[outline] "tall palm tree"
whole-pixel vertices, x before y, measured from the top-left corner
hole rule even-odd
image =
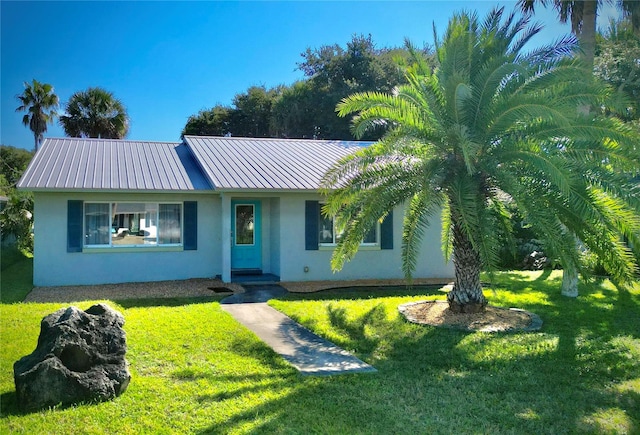
[[[359,93],[346,98],[336,107],[340,116],[355,114],[352,127],[357,138],[371,129],[387,128],[382,140],[339,161],[325,176],[322,183],[328,198],[323,213],[336,216],[337,227],[344,233],[332,257],[332,269],[338,270],[355,255],[366,233],[396,205],[407,204],[403,223],[402,264],[408,278],[416,266],[420,238],[431,219],[440,217],[442,225],[442,246],[446,259],[453,258],[456,282],[447,299],[453,312],[471,312],[484,309],[486,303],[479,276],[483,268],[491,270],[497,266],[502,239],[514,241],[505,202],[513,202],[545,244],[545,249],[558,256],[564,265],[581,265],[575,245],[576,237],[603,259],[605,266],[620,280],[631,278],[635,264],[634,256],[621,237],[627,237],[633,246],[640,247],[640,201],[637,187],[630,184],[625,173],[640,173],[639,138],[617,120],[597,117],[578,110],[578,104],[600,102],[607,89],[600,83],[585,76],[582,63],[567,57],[576,47],[573,38],[524,54],[523,47],[541,28],[529,25],[529,18],[516,19],[512,13],[503,20],[503,9],[496,9],[480,22],[475,14],[456,14],[450,21],[442,41],[436,43],[437,66],[432,72],[409,45],[415,63],[406,72],[408,84],[397,87],[393,94]]]
[[[24,82],[24,89],[23,93],[16,96],[21,105],[15,111],[27,111],[22,120],[24,125],[29,127],[34,136],[34,146],[36,153],[41,142],[44,134],[47,130],[47,124],[52,122],[57,115],[56,109],[58,108],[59,101],[52,85],[39,82],[33,78],[32,83]]]
[[[624,17],[629,18],[631,23],[634,34],[638,37],[640,37],[640,2],[637,0],[618,0],[618,6],[622,11]]]
[[[120,100],[116,99],[112,93],[101,88],[89,88],[85,91],[79,91],[73,94],[65,106],[66,115],[60,116],[60,123],[68,136],[77,137],[120,139],[125,137],[129,128],[129,119],[126,109]]]
[[[594,64],[596,37],[596,23],[599,6],[604,3],[611,3],[611,0],[518,0],[519,8],[526,13],[534,13],[536,4],[540,4],[545,7],[551,3],[557,12],[559,18],[562,23],[571,22],[572,33],[579,38],[587,67],[591,70]],[[622,11],[624,15],[630,17],[634,31],[637,35],[640,34],[640,2],[637,0],[618,0],[616,3],[618,8]]]

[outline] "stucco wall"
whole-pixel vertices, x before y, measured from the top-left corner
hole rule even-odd
[[[335,280],[362,279],[383,279],[404,278],[400,259],[403,215],[402,207],[394,209],[393,224],[393,250],[360,250],[352,261],[346,264],[341,272],[331,273],[330,260],[333,251],[321,249],[316,251],[305,251],[305,200],[321,198],[295,194],[286,194],[280,198],[280,253],[280,276],[283,281]],[[440,247],[440,227],[438,219],[432,219],[432,226],[425,231],[414,278],[448,278],[453,276],[453,264],[445,263]],[[309,272],[304,272],[306,266]]]
[[[221,273],[220,224],[220,201],[217,196],[198,194],[189,195],[169,194],[119,194],[35,193],[34,225],[34,286],[85,285],[103,283],[136,282],[212,277]],[[107,249],[88,253],[67,253],[67,200],[102,201],[198,201],[198,249],[191,251],[163,252],[149,248],[133,248],[128,252],[111,252]]]
[[[280,210],[280,198],[271,198],[270,205],[271,216],[270,219],[271,224],[270,229],[269,242],[271,245],[271,273],[279,276],[281,272],[280,260],[281,256],[281,247],[280,243],[281,237]]]

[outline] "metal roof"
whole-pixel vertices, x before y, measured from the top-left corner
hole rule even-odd
[[[18,183],[17,187],[30,190],[129,190],[152,191],[180,191],[211,190],[210,186],[184,143],[175,143],[102,139],[70,138],[57,139],[48,137],[44,142]]]
[[[282,139],[186,136],[183,138],[215,189],[241,190],[246,189],[294,189],[317,189],[324,174],[337,160],[353,152],[358,148],[370,144],[366,142],[317,140],[301,139]]]

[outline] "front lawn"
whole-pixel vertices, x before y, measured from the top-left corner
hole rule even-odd
[[[624,292],[606,281],[583,287],[583,295],[575,301],[559,297],[559,275],[504,273],[487,293],[493,305],[516,306],[538,313],[544,322],[541,332],[504,334],[468,333],[409,324],[397,315],[397,306],[407,301],[445,297],[436,289],[335,291],[309,295],[293,295],[271,304],[377,367],[379,373],[323,377],[304,377],[220,309],[218,298],[107,302],[125,315],[132,377],[128,390],[114,401],[22,414],[16,410],[12,363],[35,348],[41,317],[67,304],[0,304],[1,357],[0,362],[0,433],[444,433],[639,433],[640,425],[640,285]],[[83,309],[96,302],[77,303]]]
[[[0,303],[7,303],[20,302],[32,290],[33,258],[31,254],[27,254],[13,246],[6,246],[1,248],[0,253]]]

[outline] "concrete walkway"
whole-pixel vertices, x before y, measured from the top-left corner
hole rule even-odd
[[[221,301],[221,307],[246,327],[252,331],[262,340],[295,367],[304,375],[328,375],[367,372],[376,372],[375,368],[367,364],[330,342],[314,334],[304,327],[278,311],[267,305],[266,301],[272,298],[287,293],[285,289],[277,285],[263,285],[259,286],[246,286],[246,292],[228,297]]]

